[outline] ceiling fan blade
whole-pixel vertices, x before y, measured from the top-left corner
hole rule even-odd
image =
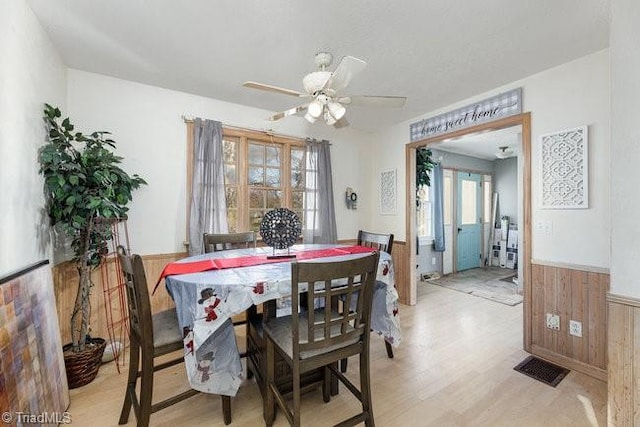
[[[303,104],[305,105],[300,105],[281,112],[279,112],[273,115],[266,120],[273,121],[279,120],[281,119],[288,116],[297,114],[306,110],[308,106],[308,104]]]
[[[340,120],[336,121],[336,122],[333,126],[337,129],[349,126],[349,123],[345,117],[342,117]]]
[[[250,81],[248,81],[243,83],[243,86],[249,88],[262,90],[284,94],[299,97],[303,97],[308,96],[308,94],[293,90],[279,87]]]
[[[347,105],[363,106],[382,107],[403,107],[406,101],[406,97],[390,96],[345,96],[337,99],[338,102]]]
[[[338,65],[325,84],[324,89],[331,89],[337,93],[347,87],[353,77],[354,76],[364,70],[367,64],[365,61],[351,56],[345,56]]]

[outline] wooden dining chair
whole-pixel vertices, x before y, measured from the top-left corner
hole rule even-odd
[[[124,402],[122,407],[119,424],[127,424],[132,406],[139,426],[148,426],[151,414],[199,393],[197,390],[191,389],[157,403],[153,403],[153,385],[155,372],[183,362],[183,338],[175,308],[152,314],[147,282],[142,259],[139,255],[127,255],[124,247],[119,246],[117,250],[126,288],[129,315],[130,333],[130,347],[129,370]],[[230,396],[221,396],[225,425],[231,422]],[[153,359],[179,350],[180,356],[156,365]],[[136,392],[137,378],[141,378],[139,397]]]
[[[360,230],[359,229],[357,239],[357,245],[362,246],[371,247],[379,251],[384,251],[391,255],[394,239],[394,234],[386,234],[376,233]],[[385,339],[385,346],[388,358],[394,358],[393,347]],[[346,372],[348,364],[347,359],[343,359],[341,362],[341,371]]]
[[[392,249],[394,240],[394,234],[382,234],[359,230],[357,240],[357,245],[371,247],[384,252],[391,254]]]
[[[372,300],[378,263],[379,253],[375,252],[362,258],[338,262],[320,262],[292,263],[292,314],[288,316],[267,318],[263,326],[266,343],[266,396],[264,404],[264,417],[267,426],[272,426],[275,418],[275,404],[279,406],[292,426],[300,426],[300,412],[301,376],[318,368],[324,369],[321,381],[324,401],[330,401],[330,381],[333,374],[361,403],[362,411],[339,424],[341,426],[350,426],[364,422],[366,426],[374,426],[370,381],[369,348]],[[354,355],[360,355],[360,387],[358,388],[337,369],[339,360]],[[291,371],[292,406],[285,399],[286,387],[276,381],[276,351]],[[308,311],[301,307],[300,298],[305,298],[308,307],[314,307],[314,301],[321,300],[323,308]],[[339,311],[335,309],[338,299],[345,301],[355,309]],[[305,295],[298,293],[302,288],[306,291]]]
[[[247,232],[233,233],[220,234],[204,233],[203,238],[204,252],[207,253],[231,249],[252,248],[256,248],[257,237],[255,232],[251,231]]]

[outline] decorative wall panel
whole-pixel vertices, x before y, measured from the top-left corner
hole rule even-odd
[[[542,208],[553,209],[588,208],[588,126],[583,126],[575,128],[547,134],[541,136],[542,188]]]
[[[390,169],[388,170],[384,170],[380,172],[380,214],[395,214],[396,212],[397,197],[396,180],[396,169]]]

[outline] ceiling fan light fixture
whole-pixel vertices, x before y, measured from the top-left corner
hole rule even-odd
[[[326,111],[324,115],[324,117],[326,124],[330,126],[335,124],[337,121],[332,115],[330,112],[331,111]]]
[[[365,61],[351,56],[344,56],[332,71],[328,71],[333,59],[333,54],[322,50],[315,57],[315,62],[318,70],[305,75],[302,80],[304,92],[252,81],[248,81],[243,84],[245,87],[278,93],[305,99],[304,103],[272,115],[269,119],[273,121],[294,115],[303,115],[306,120],[311,123],[321,120],[328,125],[333,125],[337,128],[348,126],[348,122],[345,118],[347,105],[382,107],[400,107],[404,105],[406,98],[394,96],[373,96],[369,95],[351,96],[343,93],[354,77],[362,72],[367,65]]]
[[[346,108],[344,106],[337,102],[329,102],[327,105],[328,110],[330,114],[336,121],[339,120],[344,116],[346,112]]]
[[[324,106],[321,102],[316,99],[309,104],[308,109],[308,114],[317,119],[321,116],[324,110]]]
[[[314,123],[317,121],[317,118],[313,117],[308,111],[304,116],[305,119],[309,122],[313,124]]]

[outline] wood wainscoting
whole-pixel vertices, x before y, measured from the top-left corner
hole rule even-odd
[[[609,289],[609,273],[603,269],[580,266],[540,262],[534,260],[532,264],[531,325],[531,341],[529,351],[533,354],[565,367],[579,371],[605,381],[607,380],[607,313],[606,296]],[[560,330],[553,330],[546,327],[546,313],[560,315]],[[582,337],[572,336],[569,332],[570,320],[582,322]]]
[[[640,426],[640,372],[640,299],[610,294],[607,295],[608,317],[608,424],[612,426]]]
[[[405,270],[408,265],[406,261],[408,258],[407,249],[408,247],[404,241],[394,241],[392,253],[392,258],[394,267],[395,285],[399,295],[399,302],[409,306],[410,288],[409,272]]]
[[[54,290],[56,297],[56,304],[61,335],[63,344],[71,342],[70,325],[70,319],[75,301],[78,283],[78,273],[74,263],[70,262],[64,262],[53,267]],[[94,337],[109,338],[107,327],[107,317],[105,307],[106,295],[103,291],[103,282],[102,277],[103,271],[99,268],[92,273],[93,286],[90,299],[92,312],[91,316],[90,335]],[[185,257],[185,253],[150,255],[143,257],[144,266],[150,291],[152,290],[163,268],[169,263]],[[165,290],[159,289],[151,299],[153,312],[157,312],[173,307],[173,301]],[[116,273],[116,258],[110,258],[105,265],[110,283],[113,287],[117,280],[122,280]],[[111,292],[110,297],[112,301],[112,315],[115,321],[127,316],[125,305],[125,313],[116,312],[118,306],[116,303],[117,295]],[[129,333],[123,329],[125,337]]]
[[[54,290],[56,297],[56,304],[60,329],[63,344],[71,341],[70,328],[70,320],[75,300],[78,282],[78,274],[74,264],[70,262],[64,262],[53,267]],[[105,305],[105,296],[103,292],[101,269],[92,272],[92,280],[94,284],[91,296],[91,305],[92,309],[90,334],[95,337],[109,338]],[[186,253],[173,253],[142,256],[150,292],[155,287],[155,282],[163,269],[167,264],[186,257]],[[405,263],[401,262],[405,256],[406,244],[400,241],[395,241],[393,248],[393,258],[396,286],[402,303],[406,304],[408,300],[408,281],[403,267]],[[173,302],[161,283],[156,294],[151,297],[153,313],[173,307]],[[110,258],[106,263],[108,277],[111,283],[118,278],[115,267],[115,258]],[[113,309],[118,306],[112,303],[112,311],[114,319],[119,319],[123,317]],[[339,241],[343,244],[356,244],[356,239]],[[112,299],[117,297],[112,294]]]

